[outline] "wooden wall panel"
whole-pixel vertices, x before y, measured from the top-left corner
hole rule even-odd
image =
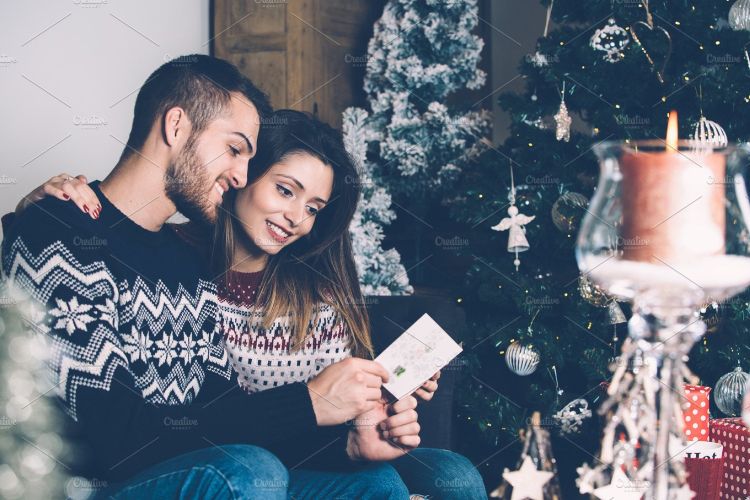
[[[277,108],[288,107],[314,113],[323,120],[337,127],[341,124],[340,114],[347,106],[363,104],[362,85],[367,42],[372,34],[372,26],[382,12],[384,1],[348,0],[214,0],[212,53],[234,63],[270,96],[273,106]]]

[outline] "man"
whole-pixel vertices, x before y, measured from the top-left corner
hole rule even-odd
[[[249,396],[240,390],[216,326],[216,290],[203,258],[164,224],[177,210],[195,221],[214,222],[224,193],[246,185],[248,162],[253,157],[261,118],[271,110],[266,97],[230,63],[208,56],[192,55],[164,64],[151,75],[138,93],[131,132],[121,159],[104,181],[90,184],[103,205],[86,208],[90,217],[73,205],[50,197],[30,206],[14,221],[3,242],[3,273],[45,311],[33,321],[37,330],[49,337],[51,367],[56,378],[56,390],[72,420],[72,429],[89,457],[76,471],[106,482],[114,498],[196,496],[282,498],[293,493],[288,470],[278,457],[293,448],[327,457],[331,462],[392,459],[393,449],[368,426],[342,426],[346,422],[380,406],[371,388],[389,377],[375,361],[356,359],[334,364],[318,376],[315,408],[307,384],[293,383]],[[376,498],[387,498],[404,493],[385,469],[370,468],[352,484]],[[414,424],[416,417],[405,419],[409,403],[401,403],[398,425]]]

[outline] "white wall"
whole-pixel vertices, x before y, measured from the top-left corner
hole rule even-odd
[[[129,133],[137,91],[150,73],[168,59],[184,54],[209,52],[209,0],[33,0],[22,2],[0,1],[0,214],[11,211],[22,196],[48,178],[63,171],[73,174],[83,173],[91,179],[102,179],[116,162]]]

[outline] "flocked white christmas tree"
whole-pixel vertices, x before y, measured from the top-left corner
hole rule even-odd
[[[489,116],[485,111],[457,111],[447,101],[451,94],[466,89],[478,89],[484,85],[486,74],[477,67],[483,45],[482,39],[472,33],[479,20],[476,0],[391,0],[385,6],[383,15],[375,25],[373,38],[369,41],[367,68],[364,86],[372,112],[369,126],[377,132],[378,158],[378,176],[387,180],[388,191],[408,196],[440,193],[449,188],[462,169],[467,166],[489,126]]]
[[[385,189],[377,184],[372,171],[373,165],[366,160],[367,143],[372,139],[372,131],[365,126],[368,115],[365,110],[350,107],[343,113],[343,126],[344,142],[360,173],[362,186],[362,196],[350,228],[358,273],[364,295],[380,295],[403,294],[412,292],[406,271],[400,261],[400,255],[395,249],[383,250],[381,246],[384,237],[383,226],[388,224],[396,217],[391,207],[391,197]]]
[[[489,115],[483,111],[457,111],[445,103],[451,94],[464,89],[476,89],[483,86],[486,74],[477,67],[483,45],[482,39],[472,34],[479,20],[476,0],[391,0],[386,5],[382,16],[376,23],[368,48],[367,69],[364,84],[371,112],[351,107],[345,111],[343,119],[347,148],[362,169],[364,180],[363,197],[351,229],[360,280],[365,294],[376,295],[411,293],[407,275],[395,250],[382,251],[383,227],[396,218],[391,206],[391,193],[417,203],[429,198],[438,200],[447,194],[453,182],[478,151],[481,139],[489,128]]]

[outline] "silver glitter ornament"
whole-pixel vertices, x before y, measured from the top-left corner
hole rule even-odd
[[[560,196],[555,202],[551,210],[551,214],[554,225],[561,231],[565,233],[571,233],[576,232],[581,221],[586,214],[589,201],[588,197],[576,192],[568,191]]]
[[[694,127],[693,139],[697,142],[708,147],[719,148],[725,148],[728,144],[728,137],[724,129],[717,123],[707,119],[703,115],[701,117]]]
[[[590,40],[590,46],[594,49],[603,53],[602,56],[606,62],[614,63],[621,61],[624,57],[624,51],[631,41],[627,30],[617,25],[614,18],[610,18],[605,26],[596,30]]]
[[[732,6],[728,15],[728,19],[730,27],[735,30],[750,30],[750,0],[737,0]]]
[[[520,376],[527,376],[533,373],[537,368],[540,362],[540,357],[538,352],[530,345],[523,345],[519,342],[513,342],[507,349],[505,355],[505,361],[509,369],[514,373]]]
[[[558,113],[553,116],[556,123],[556,139],[560,141],[570,142],[570,128],[572,123],[572,119],[569,114],[566,104],[563,96]]]

